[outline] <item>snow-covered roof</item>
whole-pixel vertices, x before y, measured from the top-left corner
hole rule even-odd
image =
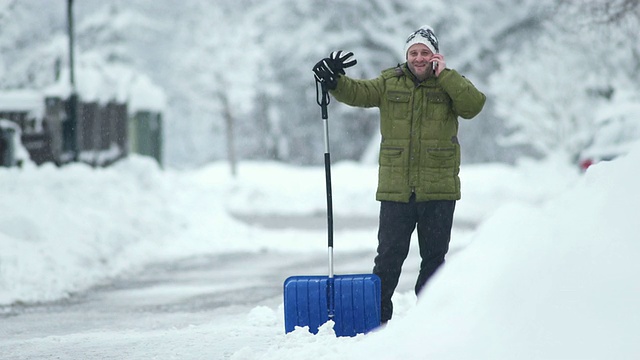
[[[157,85],[145,74],[137,71],[125,65],[109,64],[102,62],[97,59],[89,60],[85,59],[77,67],[75,73],[76,91],[83,101],[106,103],[113,101],[121,103],[128,103],[130,112],[135,112],[140,110],[161,111],[165,110],[166,98],[164,90]],[[46,96],[66,98],[71,94],[72,90],[69,80],[69,69],[62,69],[59,81],[44,90]]]
[[[41,118],[44,113],[44,100],[43,95],[41,92],[34,90],[12,90],[8,91],[4,91],[0,92],[0,112],[26,112],[36,118]]]
[[[137,74],[132,80],[129,86],[128,92],[129,98],[129,112],[133,113],[144,110],[162,112],[165,110],[166,102],[166,95],[163,89],[154,84],[152,80],[147,76],[143,74]]]

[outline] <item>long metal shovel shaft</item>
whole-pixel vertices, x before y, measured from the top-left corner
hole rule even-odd
[[[321,89],[321,94],[317,94],[317,102],[321,107],[324,131],[324,146],[325,148],[324,157],[326,188],[327,208],[328,240],[328,270],[327,293],[328,315],[329,319],[333,319],[335,315],[334,306],[334,276],[333,253],[333,215],[332,206],[331,167],[329,140],[328,113],[328,105],[330,101],[328,91],[323,83],[316,81],[316,91],[318,92],[319,85]]]
[[[316,79],[317,104],[321,106],[321,110],[323,122],[324,134],[324,156],[325,174],[326,186],[327,208],[328,240],[328,255],[329,279],[334,278],[333,253],[333,219],[332,202],[331,169],[328,117],[328,105],[330,101],[329,93],[324,83],[322,83]],[[317,90],[321,88],[321,93]]]
[[[325,170],[326,185],[327,207],[328,240],[329,262],[329,278],[334,278],[333,261],[333,224],[332,201],[331,172],[330,167],[331,163],[329,150],[328,147],[328,123],[326,119],[324,120],[325,136],[325,152],[324,156]]]

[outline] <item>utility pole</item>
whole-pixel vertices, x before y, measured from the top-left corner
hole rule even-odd
[[[63,135],[64,143],[63,147],[65,152],[70,154],[70,161],[76,161],[78,157],[77,125],[78,105],[78,97],[75,79],[74,52],[74,30],[73,7],[73,0],[67,0],[68,35],[69,39],[69,60],[70,82],[71,92],[67,103],[68,109],[68,117],[65,124],[63,126]]]

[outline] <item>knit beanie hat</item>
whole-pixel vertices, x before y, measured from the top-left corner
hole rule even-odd
[[[426,45],[434,54],[439,52],[438,40],[432,28],[427,25],[423,25],[423,26],[409,35],[406,41],[404,49],[405,58],[410,47],[415,44],[420,43]]]

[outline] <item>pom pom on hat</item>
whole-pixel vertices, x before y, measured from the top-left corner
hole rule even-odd
[[[432,28],[427,25],[423,25],[423,26],[409,35],[406,41],[404,49],[405,58],[409,49],[412,45],[419,43],[426,45],[434,54],[439,52],[438,40]]]

